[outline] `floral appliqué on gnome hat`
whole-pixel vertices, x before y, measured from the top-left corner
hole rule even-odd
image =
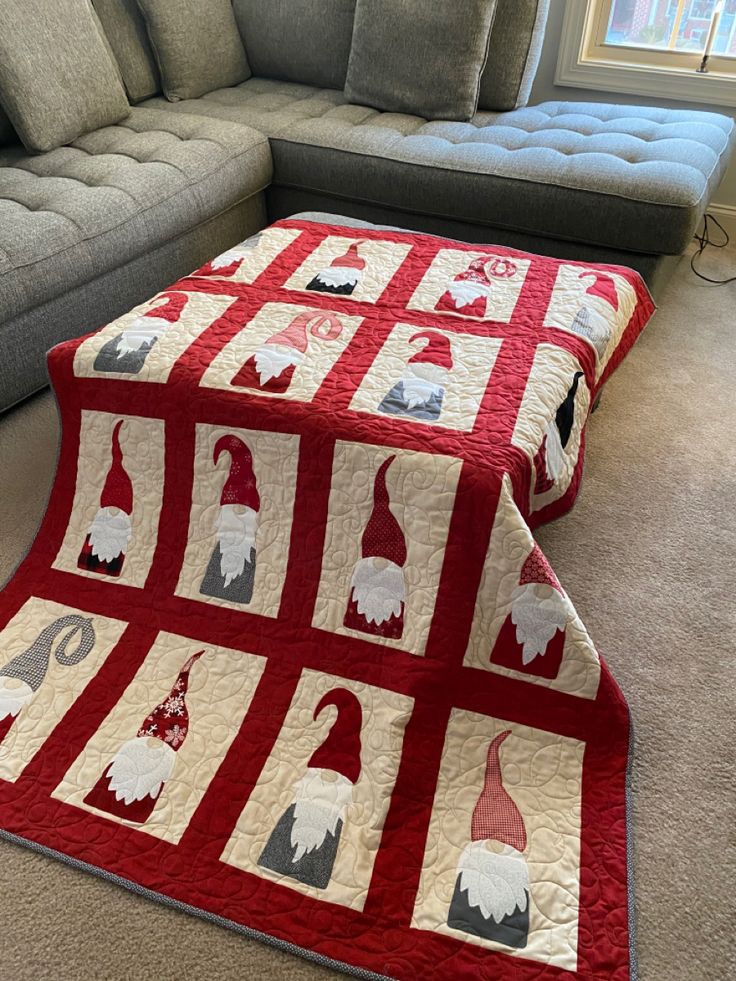
[[[189,713],[186,700],[191,669],[203,654],[202,649],[189,657],[182,667],[168,695],[148,713],[140,725],[134,737],[123,744],[106,768],[99,780],[84,799],[88,805],[134,823],[144,823],[150,815],[166,783],[173,773],[177,754],[184,743],[190,727]]]

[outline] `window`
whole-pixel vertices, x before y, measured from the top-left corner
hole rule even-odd
[[[561,84],[731,106],[736,106],[736,0],[568,0],[556,79]],[[703,58],[707,46],[710,54],[704,67]]]

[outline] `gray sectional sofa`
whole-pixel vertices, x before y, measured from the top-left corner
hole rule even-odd
[[[624,263],[640,270],[655,291],[688,244],[727,165],[735,140],[733,119],[714,113],[565,102],[526,106],[538,60],[548,0],[498,0],[476,116],[467,122],[433,120],[348,103],[344,91],[356,0],[233,0],[252,76],[241,83],[173,103],[162,95],[159,69],[136,0],[92,0],[132,105],[129,116],[41,154],[27,151],[0,110],[0,411],[46,384],[45,352],[59,341],[94,329],[271,221],[299,211],[324,211],[481,242],[499,243],[561,257]]]

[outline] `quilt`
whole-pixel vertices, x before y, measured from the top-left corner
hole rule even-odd
[[[580,486],[586,422],[598,392],[642,331],[654,307],[639,275],[623,267],[590,265],[406,233],[285,219],[234,248],[95,333],[53,349],[48,362],[63,424],[55,488],[36,542],[0,598],[0,825],[3,834],[138,890],[363,978],[627,981],[632,975],[626,800],[630,721],[624,699],[532,532],[571,507]]]

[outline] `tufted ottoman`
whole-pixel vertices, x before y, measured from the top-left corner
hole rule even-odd
[[[171,104],[160,98],[146,104],[173,112],[194,113],[247,124],[269,136],[274,158],[274,183],[269,192],[270,218],[279,218],[300,210],[327,210],[476,241],[492,241],[562,257],[619,262],[638,268],[653,286],[666,261],[661,257],[679,255],[686,247],[726,167],[736,138],[734,120],[709,112],[583,103],[551,102],[503,113],[479,112],[471,122],[430,122],[415,116],[386,113],[347,103],[342,92],[254,77],[239,86],[212,92],[198,99]]]

